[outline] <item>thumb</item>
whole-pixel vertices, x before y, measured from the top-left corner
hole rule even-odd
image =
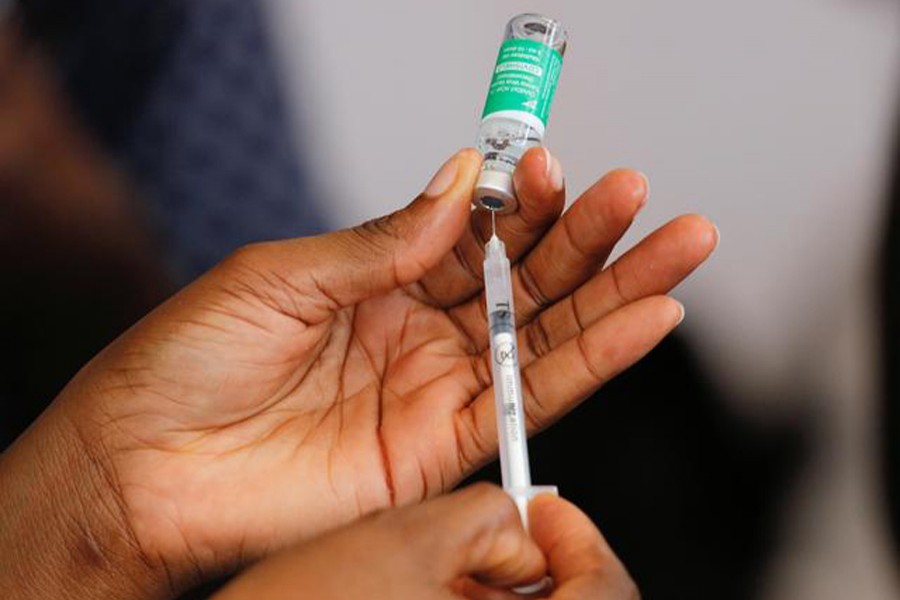
[[[419,570],[443,584],[463,583],[463,596],[485,589],[480,586],[472,587],[464,582],[474,580],[496,589],[532,583],[540,579],[545,574],[546,565],[540,550],[531,540],[521,524],[520,517],[515,505],[508,495],[496,486],[480,483],[430,501],[406,511],[405,519],[393,530],[402,535],[415,558],[422,563]]]
[[[547,560],[549,573],[553,577],[555,589],[550,599],[555,600],[571,600],[583,598],[602,598],[610,600],[639,600],[640,594],[627,571],[589,517],[574,505],[561,498],[543,495],[534,499],[529,506],[530,532],[534,541],[543,552]]]
[[[327,310],[336,310],[418,280],[456,244],[469,220],[472,191],[480,168],[481,155],[473,149],[465,149],[453,156],[440,168],[424,191],[408,206],[389,215],[369,221],[355,227],[320,236],[289,241],[279,270],[293,287],[311,292]]]

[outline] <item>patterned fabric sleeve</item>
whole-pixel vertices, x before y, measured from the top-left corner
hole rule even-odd
[[[176,278],[185,283],[241,245],[253,241],[305,235],[321,231],[324,226],[310,182],[296,148],[294,128],[284,102],[260,4],[253,0],[116,0],[21,0],[20,7],[31,34],[46,45],[57,61],[63,82],[78,112],[129,173],[141,193],[154,228],[167,249],[167,258]]]

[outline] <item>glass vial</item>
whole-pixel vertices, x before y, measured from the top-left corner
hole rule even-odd
[[[507,25],[488,93],[476,146],[484,157],[483,169],[477,182],[474,198],[475,205],[500,213],[514,212],[518,207],[512,175],[521,157],[528,149],[541,146],[567,43],[567,34],[558,21],[536,14],[522,14],[512,18]]]

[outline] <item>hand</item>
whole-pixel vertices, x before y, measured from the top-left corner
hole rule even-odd
[[[161,306],[96,357],[69,385],[35,428],[17,443],[19,455],[40,444],[53,424],[81,443],[77,456],[88,462],[113,501],[108,512],[140,552],[140,561],[172,591],[376,510],[411,503],[446,490],[495,454],[497,445],[480,274],[489,218],[468,208],[481,157],[469,149],[452,158],[410,207],[353,229],[322,236],[246,247]],[[605,269],[603,263],[647,197],[646,181],[634,171],[613,171],[583,195],[561,218],[564,194],[559,164],[541,149],[527,153],[515,174],[521,209],[496,221],[515,266],[514,281],[528,428],[532,432],[552,422],[657,344],[682,319],[682,306],[663,295],[706,259],[718,239],[713,225],[698,216],[681,217],[660,229]],[[118,539],[88,526],[93,540]]]
[[[299,589],[304,597],[323,599],[345,599],[414,598],[420,600],[466,598],[473,600],[511,600],[523,598],[508,591],[511,587],[538,582],[548,572],[555,585],[545,596],[553,600],[639,600],[634,582],[589,519],[572,504],[552,496],[539,496],[530,504],[531,539],[522,528],[513,502],[498,488],[482,484],[411,508],[385,512],[275,556],[251,568],[222,590],[214,600],[273,600],[297,598]]]

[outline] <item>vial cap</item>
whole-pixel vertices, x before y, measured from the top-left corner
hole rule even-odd
[[[511,174],[503,171],[483,170],[480,174],[475,186],[474,201],[477,206],[500,213],[507,213],[514,212],[518,205]]]

